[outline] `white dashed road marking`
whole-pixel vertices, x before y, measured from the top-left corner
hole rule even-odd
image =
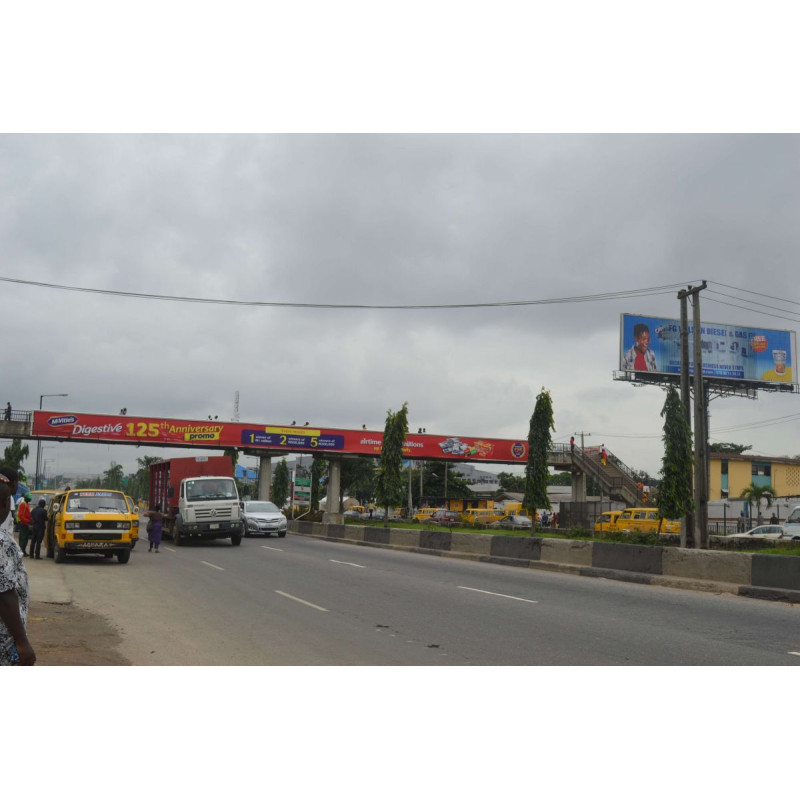
[[[339,561],[332,559],[329,560],[333,563],[347,565],[359,568],[367,568],[363,565],[361,565],[351,562],[347,562]]]
[[[307,601],[284,592],[279,590],[275,590],[277,594],[305,605],[311,607],[315,609],[323,612],[327,612],[328,610],[322,607],[316,605]]]
[[[224,568],[215,565],[205,561],[200,562],[208,566],[221,571],[224,571]]]
[[[457,588],[473,591],[490,595],[502,597],[530,603],[538,603],[538,601],[492,592],[473,588],[464,586],[460,586]]]
[[[266,549],[281,552],[283,552],[283,550],[279,548],[277,548],[261,545],[262,549]]]

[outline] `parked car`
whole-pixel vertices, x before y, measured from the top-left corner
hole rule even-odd
[[[347,510],[343,513],[343,517],[350,519],[359,519],[359,520],[364,518],[364,514],[356,508],[352,508]]]
[[[607,511],[600,514],[595,521],[594,526],[594,531],[617,531],[617,522],[622,512],[620,511]]]
[[[461,523],[460,515],[458,512],[445,509],[438,509],[435,513],[428,518],[427,522],[430,523],[440,525],[457,525]]]
[[[272,533],[277,533],[279,537],[285,537],[287,532],[287,518],[274,503],[267,501],[244,501],[243,506],[243,532],[245,537],[255,534],[262,534],[269,537]]]
[[[781,524],[768,524],[755,527],[748,531],[740,533],[731,534],[726,538],[745,539],[767,539],[776,540],[785,539],[789,540],[793,539],[800,540],[800,532],[796,530],[792,530]]]
[[[491,528],[498,528],[514,530],[521,530],[526,529],[530,530],[532,527],[532,521],[529,517],[520,515],[508,515],[488,526]]]

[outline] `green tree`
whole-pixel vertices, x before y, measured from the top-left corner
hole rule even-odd
[[[149,481],[150,465],[163,459],[158,456],[144,456],[137,459],[138,469],[129,479],[127,487],[127,493],[136,500],[146,500],[149,496]]]
[[[344,494],[357,498],[363,505],[374,497],[376,482],[376,460],[371,458],[359,458],[355,459],[347,459],[342,462],[340,487],[341,491],[340,504],[343,500]]]
[[[762,500],[767,506],[771,505],[776,495],[776,491],[771,485],[767,486],[759,486],[752,482],[749,486],[742,490],[739,497],[746,500],[751,504],[755,504],[756,510],[756,515],[760,514]]]
[[[380,462],[376,477],[376,496],[379,502],[384,505],[388,521],[390,506],[403,504],[406,482],[404,478],[402,466],[403,453],[402,449],[408,433],[408,405],[406,401],[399,412],[393,413],[389,408],[386,419]]]
[[[239,450],[236,448],[225,448],[223,453],[231,458],[232,463],[234,471],[238,463],[239,454]]]
[[[570,486],[572,483],[572,472],[555,472],[557,473],[550,474],[548,478],[548,484],[551,486]]]
[[[710,452],[718,453],[741,454],[748,450],[752,450],[752,446],[747,446],[726,442],[717,442],[715,443],[711,443],[709,447]]]
[[[275,468],[273,477],[272,494],[272,502],[280,508],[284,506],[289,498],[290,486],[290,480],[288,466],[284,457]]]
[[[537,396],[534,411],[530,421],[528,439],[528,457],[526,467],[523,506],[530,510],[535,528],[535,510],[540,508],[547,509],[551,508],[547,492],[549,475],[548,464],[548,454],[552,446],[552,432],[555,428],[553,414],[552,399],[549,392],[543,386],[541,392]]]
[[[122,465],[112,462],[110,468],[103,473],[102,488],[117,490],[123,490],[124,485],[123,480],[124,474]]]
[[[664,422],[663,434],[664,454],[662,458],[661,479],[658,491],[658,505],[660,518],[678,519],[691,512],[694,508],[692,485],[693,469],[692,436],[681,399],[674,385],[669,385],[665,401],[661,412]],[[684,547],[693,537],[693,532],[685,531],[681,542]]]
[[[470,498],[474,494],[466,480],[456,469],[456,465],[450,462],[439,461],[435,462],[424,462],[422,469],[423,479],[423,491],[422,496],[439,500],[454,498]],[[414,505],[419,506],[421,502],[419,490],[419,467],[412,473],[412,498]]]
[[[525,489],[525,476],[519,476],[506,472],[501,472],[497,474],[500,481],[500,486],[502,491],[507,492],[523,493]]]
[[[22,440],[18,439],[13,439],[10,445],[5,448],[2,462],[2,466],[14,470],[19,473],[23,472],[22,463],[29,455],[29,446],[26,444],[22,444]]]
[[[321,457],[315,455],[312,460],[311,477],[310,509],[313,513],[319,510],[320,492],[322,486],[323,486],[327,476],[327,461]]]

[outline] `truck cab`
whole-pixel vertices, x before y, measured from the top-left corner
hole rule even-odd
[[[169,530],[176,545],[180,546],[187,540],[193,538],[207,539],[230,538],[233,545],[240,545],[243,533],[241,508],[237,488],[233,478],[224,476],[200,476],[183,478],[179,484],[177,503],[174,502],[174,490],[170,489],[172,494],[170,506],[177,511],[169,521]]]

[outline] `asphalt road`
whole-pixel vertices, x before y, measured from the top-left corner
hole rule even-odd
[[[220,541],[177,548],[166,538],[159,554],[147,552],[146,541],[139,543],[128,565],[93,557],[70,558],[61,569],[79,607],[104,614],[123,634],[122,654],[138,665],[800,665],[800,607],[751,599],[623,583],[484,563],[333,543],[289,534],[285,539],[246,538],[238,548]]]

